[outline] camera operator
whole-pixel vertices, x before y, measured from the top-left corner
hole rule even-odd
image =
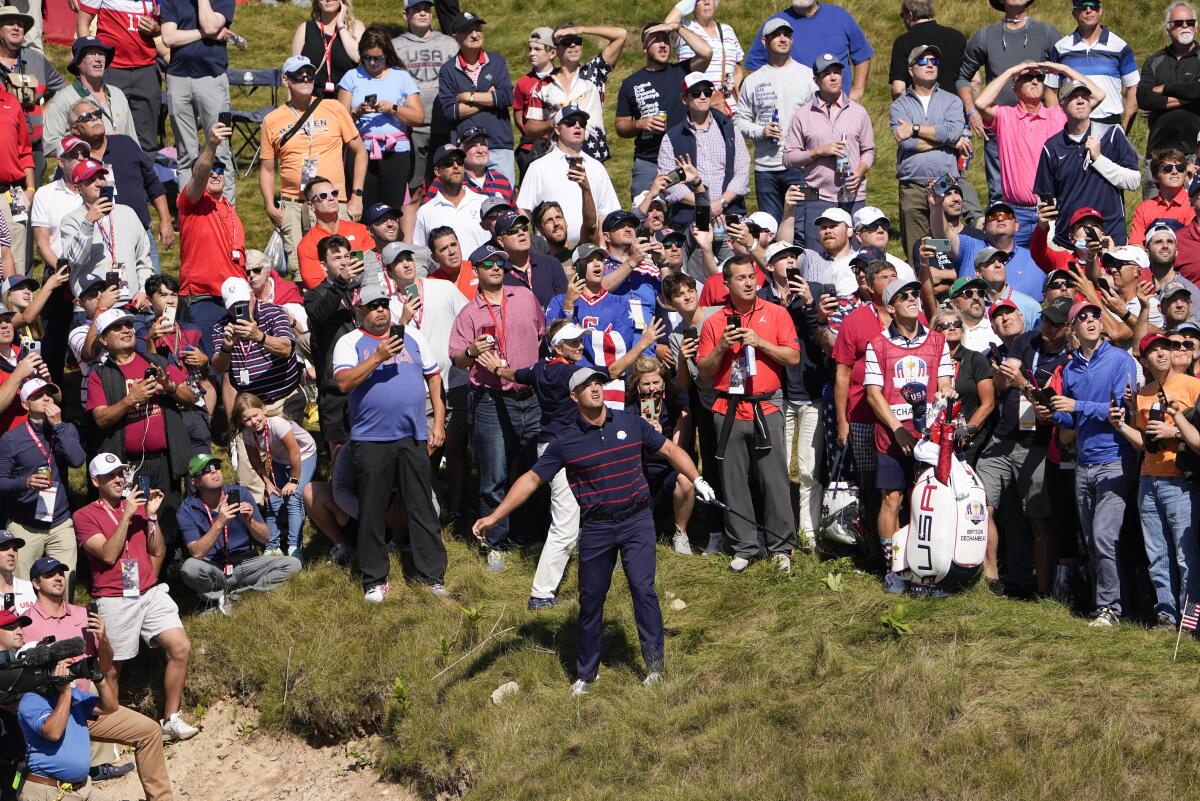
[[[28,611],[23,633],[32,643],[52,635],[58,642],[81,636],[87,645],[86,656],[97,656],[102,649],[111,655],[111,645],[104,634],[103,621],[97,614],[89,614],[85,608],[66,602],[68,566],[51,557],[42,557],[29,569],[37,601]],[[123,705],[111,713],[102,715],[87,724],[91,740],[133,747],[137,771],[147,801],[170,801],[173,796],[164,756],[162,730],[153,720]],[[118,777],[134,767],[127,766],[103,765],[93,767],[90,772],[95,780]],[[115,698],[117,694],[117,674],[115,670],[106,672],[103,684],[111,686]],[[76,688],[90,693],[95,687],[87,679],[76,679]],[[82,655],[75,660],[86,658]]]

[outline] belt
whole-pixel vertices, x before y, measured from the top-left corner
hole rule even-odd
[[[587,513],[582,516],[582,522],[588,523],[595,522],[619,522],[630,518],[649,507],[650,499],[647,497],[629,508],[610,513],[597,512]]]
[[[508,398],[512,398],[518,400],[526,400],[534,394],[534,390],[530,386],[520,390],[503,390],[495,388],[483,386],[475,386],[475,390],[477,394],[489,394],[497,397]]]
[[[763,401],[769,401],[775,393],[768,393],[753,395],[731,394],[726,392],[716,391],[717,396],[728,400],[728,408],[719,435],[718,445],[715,455],[716,459],[723,460],[728,440],[731,434],[737,411],[741,403],[751,403],[753,408],[754,440],[755,450],[769,451],[772,445],[761,405]]]
[[[72,792],[87,785],[89,778],[85,775],[81,780],[75,781],[63,781],[58,779],[30,773],[25,776],[25,780],[37,784],[54,787],[60,789],[64,789],[68,792]]]

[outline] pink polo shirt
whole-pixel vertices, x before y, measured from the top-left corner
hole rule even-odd
[[[541,341],[545,331],[545,313],[534,294],[527,288],[504,285],[502,303],[494,305],[486,301],[481,290],[462,308],[455,319],[450,335],[449,350],[451,355],[462,352],[487,329],[494,337],[497,351],[509,367],[518,369],[531,366],[538,358]],[[505,390],[524,389],[523,385],[500,378],[473,363],[468,374],[471,386]]]
[[[1027,206],[1036,206],[1037,199],[1032,189],[1042,149],[1047,139],[1063,130],[1067,121],[1065,113],[1057,106],[1048,108],[1043,105],[1032,114],[1017,106],[994,106],[995,117],[987,127],[995,134],[999,153],[1003,197],[1007,202]]]
[[[97,652],[97,643],[94,634],[86,630],[88,624],[86,608],[71,604],[65,604],[62,613],[57,616],[51,615],[38,601],[24,612],[31,620],[30,624],[22,629],[26,644],[34,644],[48,636],[53,636],[57,642],[80,636],[85,640],[86,656],[94,656]],[[90,681],[80,679],[75,682],[77,688],[90,692],[95,691]],[[78,661],[85,656],[80,656],[73,660]]]

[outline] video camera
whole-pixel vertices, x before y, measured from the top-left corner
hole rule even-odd
[[[45,641],[14,656],[7,652],[0,652],[0,703],[15,703],[27,692],[43,692],[52,687],[60,687],[80,679],[87,679],[95,683],[102,680],[96,657],[88,657],[71,664],[67,676],[53,676],[54,668],[62,660],[82,656],[86,651],[86,645],[82,636],[59,641]]]

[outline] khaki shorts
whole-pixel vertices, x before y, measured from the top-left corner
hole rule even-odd
[[[183,628],[177,605],[169,595],[167,585],[158,584],[146,591],[140,598],[104,597],[96,599],[99,613],[104,621],[107,635],[113,649],[115,661],[124,661],[135,657],[139,651],[138,636],[151,647],[156,647],[151,641],[160,634],[171,629]]]

